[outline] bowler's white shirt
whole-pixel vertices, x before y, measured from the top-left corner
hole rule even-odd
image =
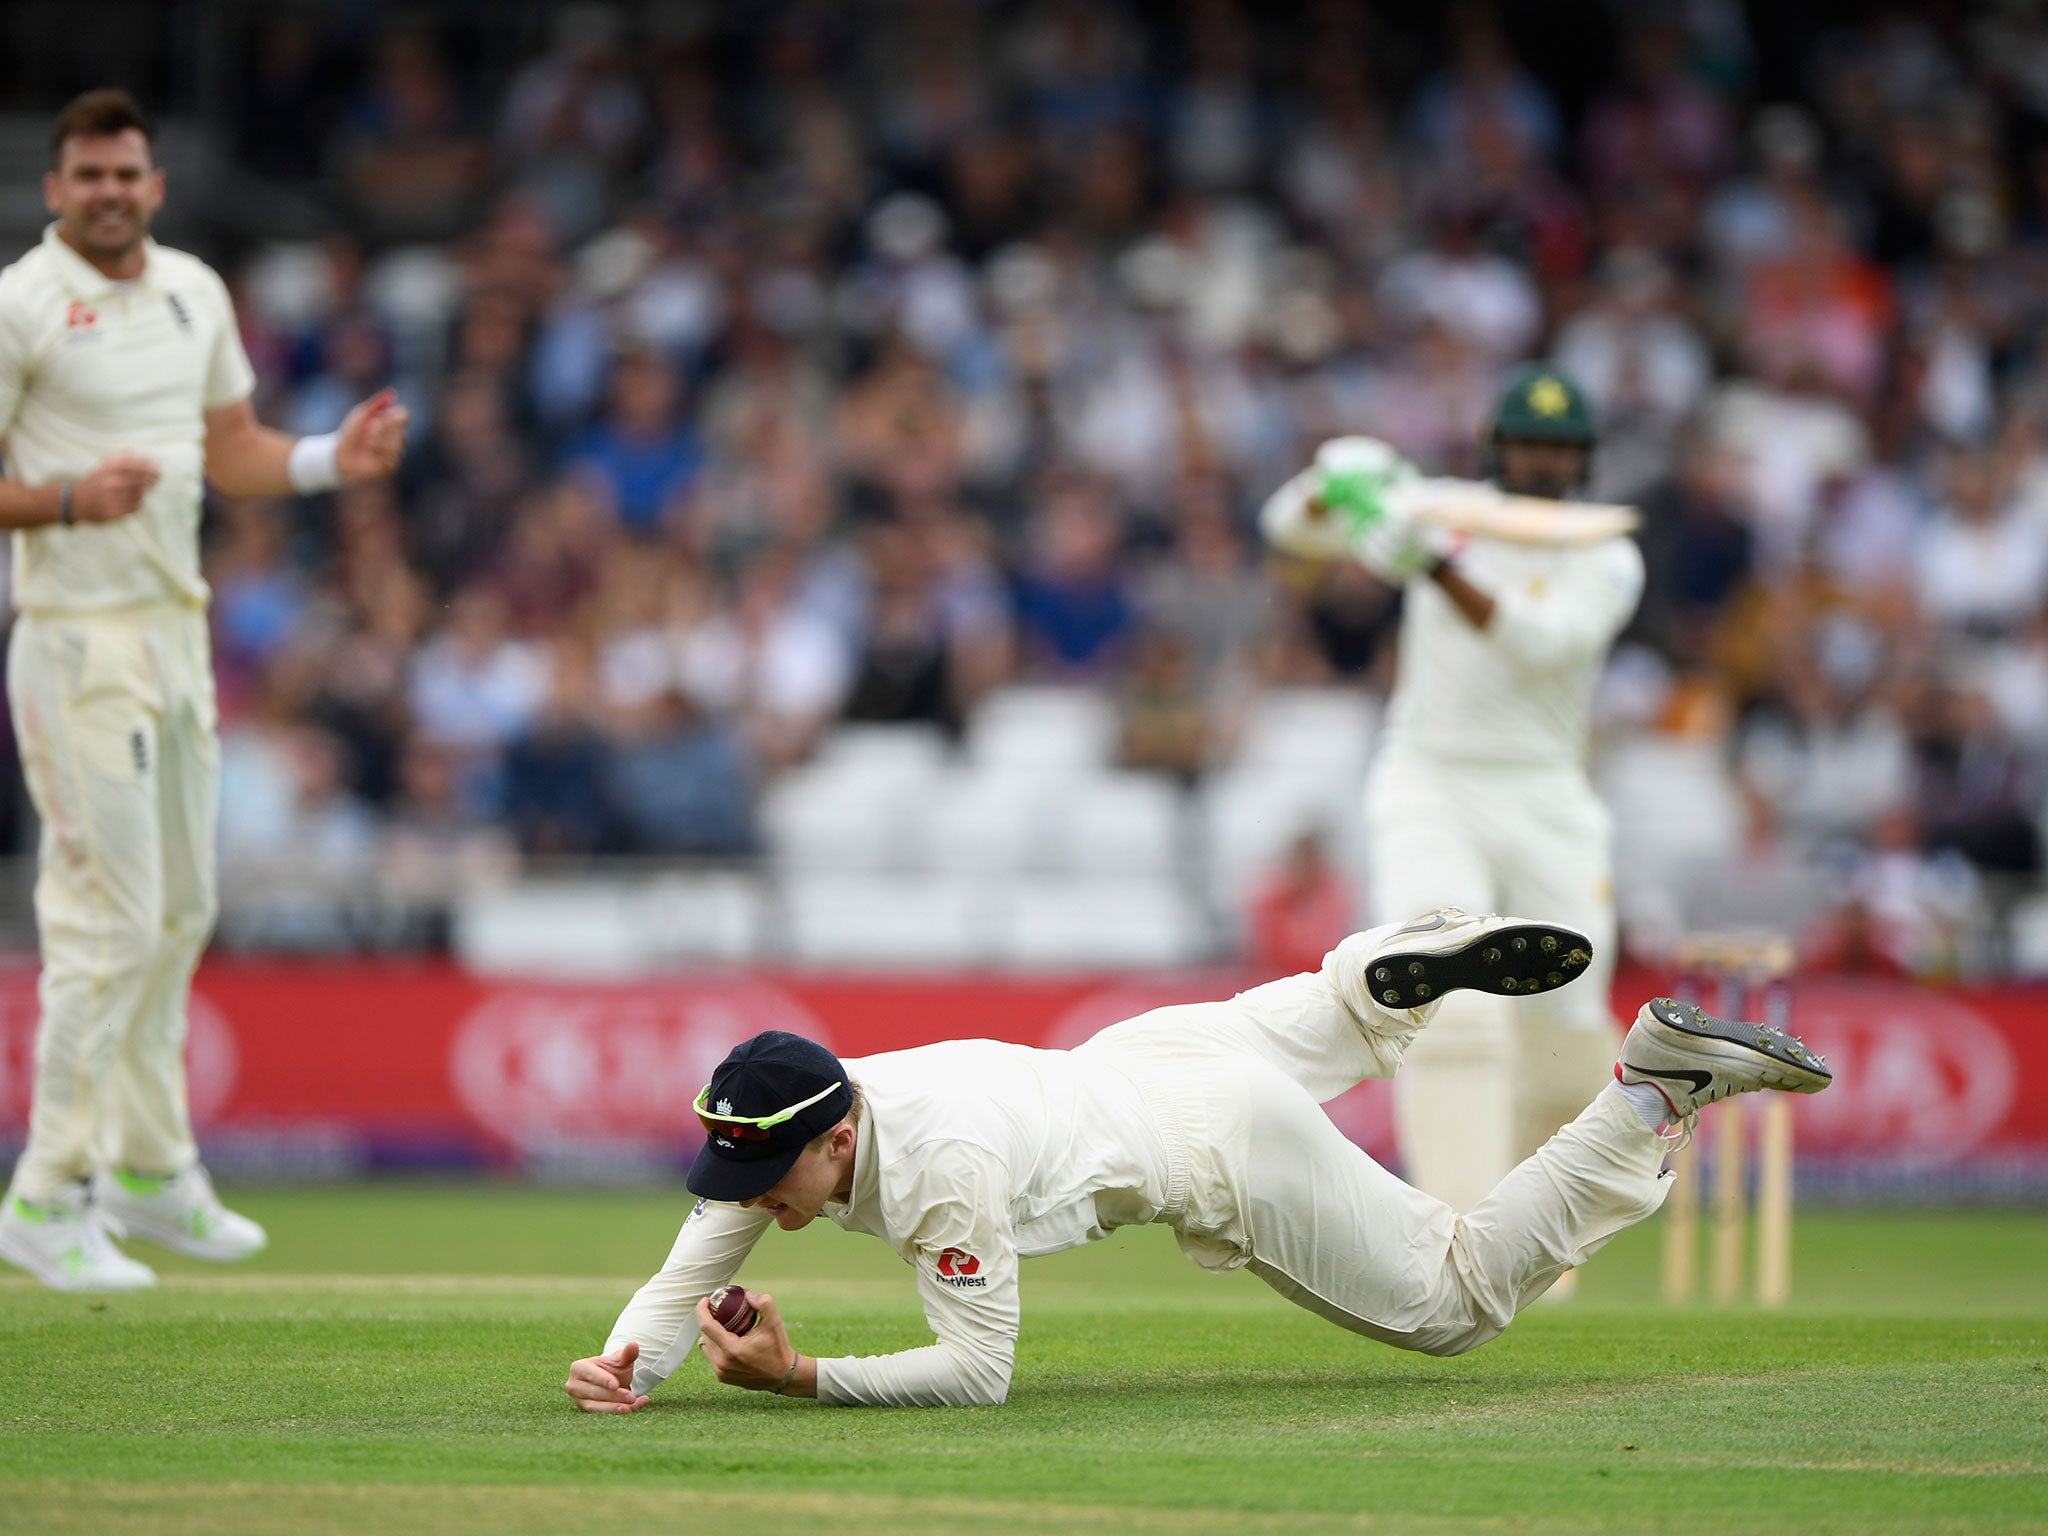
[[[1496,603],[1490,622],[1482,629],[1471,624],[1434,581],[1417,579],[1406,585],[1397,678],[1388,713],[1386,751],[1458,761],[1510,763],[1532,767],[1583,766],[1588,748],[1591,698],[1605,654],[1636,609],[1645,583],[1642,557],[1632,540],[1619,537],[1589,546],[1559,547],[1474,539],[1457,558],[1457,568]]]
[[[908,1406],[1000,1403],[1007,1392],[1019,1324],[1018,1261],[1074,1247],[1158,1216],[1167,1197],[1168,1153],[1137,1087],[1103,1054],[1053,1051],[966,1039],[844,1062],[865,1095],[850,1200],[826,1205],[824,1215],[845,1229],[879,1236],[913,1267],[936,1344],[891,1355],[818,1360],[818,1397],[827,1403]],[[697,1341],[696,1301],[731,1280],[772,1219],[765,1211],[705,1200],[686,1221],[662,1270],[638,1290],[611,1331],[606,1353],[632,1339],[642,1348],[633,1387],[645,1393],[677,1369]]]
[[[135,514],[112,524],[69,527],[54,524],[14,532],[14,601],[26,611],[82,613],[169,601],[202,606],[210,595],[200,572],[198,538],[204,465],[204,413],[247,397],[255,384],[225,285],[201,260],[146,240],[143,272],[131,282],[110,280],[59,239],[52,224],[38,246],[0,273],[0,427],[8,477],[31,487],[84,476],[107,454],[130,449],[154,460],[161,474]]]

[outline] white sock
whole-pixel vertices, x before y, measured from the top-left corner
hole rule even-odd
[[[1617,1086],[1650,1131],[1655,1132],[1672,1117],[1670,1106],[1656,1086],[1647,1082],[1630,1083],[1618,1082]]]

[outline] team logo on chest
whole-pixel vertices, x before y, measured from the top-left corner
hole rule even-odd
[[[90,306],[81,301],[74,301],[69,304],[66,314],[66,328],[73,333],[92,330],[97,324],[97,314]]]

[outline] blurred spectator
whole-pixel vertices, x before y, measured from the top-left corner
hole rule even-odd
[[[461,894],[508,879],[516,869],[516,855],[507,831],[496,825],[479,825],[463,808],[458,792],[459,757],[445,747],[415,741],[406,748],[400,763],[397,794],[382,833],[377,862],[380,895],[425,916],[414,921],[434,922],[431,914],[446,910]]]
[[[1257,887],[1250,901],[1247,964],[1260,976],[1280,976],[1318,970],[1326,952],[1351,931],[1355,904],[1344,879],[1329,859],[1321,832],[1312,828],[1300,832],[1289,845],[1284,862]]]
[[[1377,297],[1382,310],[1395,322],[1412,327],[1432,325],[1445,329],[1497,364],[1524,355],[1542,327],[1542,307],[1539,292],[1525,267],[1510,258],[1478,248],[1477,210],[1447,200],[1435,216],[1435,244],[1398,257],[1387,266],[1379,282]]]
[[[1508,136],[1533,157],[1553,155],[1562,137],[1556,104],[1540,84],[1525,73],[1513,55],[1496,14],[1489,6],[1464,0],[1450,10],[1453,56],[1450,68],[1424,85],[1411,110],[1411,130],[1424,153],[1453,173],[1474,158],[1473,139],[1488,129]]]
[[[1716,635],[1735,596],[1750,578],[1754,557],[1754,539],[1737,464],[1730,452],[1704,435],[1695,435],[1682,446],[1676,476],[1647,490],[1643,497],[1644,521],[1639,536],[1645,559],[1645,592],[1629,631],[1650,641],[1666,659],[1685,669],[1706,665],[1714,652]]]
[[[1193,685],[1204,696],[1222,705],[1256,665],[1259,646],[1272,626],[1272,597],[1233,518],[1226,483],[1218,476],[1188,476],[1175,498],[1178,511],[1172,546],[1144,572],[1137,587],[1137,603],[1148,625],[1175,636],[1186,647]]]
[[[211,612],[218,691],[235,700],[259,685],[268,666],[293,639],[309,601],[304,578],[290,556],[287,525],[282,508],[272,501],[238,500],[221,503],[220,528],[208,548],[205,569],[214,596]]]
[[[858,655],[844,716],[851,720],[883,722],[931,721],[957,733],[975,702],[1010,673],[1012,654],[1010,606],[1002,589],[954,518],[946,515],[918,520],[892,513],[871,519],[860,537],[861,565],[856,581]]]
[[[526,440],[514,431],[504,412],[504,398],[489,375],[474,371],[456,376],[447,386],[431,438],[410,456],[403,472],[413,492],[414,512],[408,523],[413,547],[428,577],[446,590],[465,583],[486,567],[511,535],[515,506],[533,480],[533,464]]]
[[[1924,691],[1911,722],[1916,773],[1915,804],[1922,842],[1930,848],[1958,852],[1980,870],[2009,875],[2032,875],[2042,867],[2040,832],[2036,822],[2044,787],[2041,775],[2031,769],[2015,744],[2001,733],[1997,718],[1983,695],[1959,689],[1935,688]]]
[[[489,587],[475,585],[458,592],[452,603],[448,629],[419,650],[411,668],[410,699],[412,717],[423,742],[456,752],[463,799],[471,814],[484,814],[497,800],[499,756],[507,744],[528,729],[545,699],[548,684],[546,655],[531,643],[518,640],[507,633],[503,603]]]
[[[343,175],[362,228],[377,238],[444,238],[460,232],[469,222],[489,168],[484,146],[470,133],[454,80],[432,39],[422,30],[402,28],[384,33],[377,45],[372,72],[348,110],[342,144]]]
[[[224,736],[222,758],[221,878],[238,918],[228,924],[228,940],[242,945],[292,949],[325,949],[345,946],[353,940],[353,911],[366,892],[375,868],[377,825],[371,813],[347,788],[342,745],[330,734],[312,726],[290,723],[268,712]]]
[[[624,50],[624,17],[619,11],[598,3],[565,6],[554,15],[555,47],[525,65],[509,83],[498,136],[506,157],[547,209],[555,232],[566,241],[577,241],[595,229],[607,213],[615,184],[640,146],[649,120],[645,102]]]
[[[615,822],[614,845],[663,854],[742,856],[757,851],[747,753],[736,729],[709,721],[683,693],[669,687],[638,708],[617,712],[602,764],[602,783],[607,807]]]
[[[587,648],[570,640],[555,647],[548,698],[530,727],[507,749],[505,773],[505,819],[524,853],[545,856],[590,855],[604,850],[609,827],[603,795],[604,744],[601,729],[602,712],[594,664]]]
[[[1562,328],[1554,346],[1555,362],[1587,391],[1596,408],[1600,439],[1591,492],[1596,499],[1630,501],[1670,468],[1676,436],[1704,399],[1712,379],[1711,357],[1703,337],[1676,309],[1674,276],[1660,257],[1637,247],[1613,252],[1603,264],[1596,299]]]
[[[1743,466],[1743,500],[1752,510],[1759,564],[1776,573],[1797,562],[1807,544],[1824,485],[1858,475],[1868,462],[1870,431],[1852,407],[1826,391],[1816,370],[1799,354],[1774,350],[1768,373],[1723,384],[1708,408],[1708,431]]]
[[[850,687],[852,660],[839,633],[827,621],[800,606],[797,563],[787,554],[762,558],[744,572],[736,599],[688,628],[678,639],[677,674],[684,689],[708,715],[738,723],[756,761],[771,773],[804,758],[840,708]]]
[[[1017,577],[1017,602],[1024,666],[1035,675],[1066,680],[1104,675],[1117,665],[1135,630],[1136,613],[1120,558],[1121,529],[1118,509],[1102,485],[1077,480],[1054,487],[1046,501],[1034,556]]]
[[[629,351],[618,358],[613,367],[609,409],[603,418],[564,450],[564,465],[600,489],[624,527],[648,538],[680,524],[705,463],[701,442],[680,412],[680,386],[672,365],[649,351]]]
[[[1196,683],[1189,646],[1183,638],[1170,632],[1147,631],[1138,638],[1130,679],[1120,693],[1117,761],[1121,767],[1163,772],[1192,785],[1208,765],[1215,747],[1209,709]]]
[[[2048,523],[2012,502],[1998,463],[1988,451],[1971,449],[1952,452],[1947,466],[1946,494],[1921,543],[1918,561],[1920,602],[1930,618],[1970,636],[1986,637],[2010,633],[2027,625],[2048,604]]]
[[[1801,848],[1817,851],[1838,836],[1853,838],[1887,814],[1909,804],[1913,788],[1912,760],[1905,726],[1877,689],[1884,672],[1884,638],[1848,614],[1837,613],[1813,625],[1809,654],[1788,656],[1775,693],[1755,710],[1739,731],[1739,761],[1744,785],[1777,826]]]
[[[1695,193],[1708,187],[1725,167],[1731,151],[1731,129],[1724,106],[1688,68],[1687,41],[1681,28],[1654,17],[1637,23],[1629,37],[1621,81],[1594,104],[1583,130],[1588,177],[1598,190],[1621,196],[1634,195],[1676,181]]]

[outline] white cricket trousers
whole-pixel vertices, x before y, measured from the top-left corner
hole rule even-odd
[[[1579,928],[1593,940],[1593,964],[1572,984],[1529,1000],[1512,1000],[1471,992],[1454,993],[1428,1033],[1418,1039],[1396,1084],[1396,1129],[1407,1178],[1460,1209],[1470,1209],[1518,1162],[1576,1114],[1610,1071],[1621,1038],[1609,1011],[1617,931],[1611,888],[1612,820],[1580,769],[1453,761],[1387,751],[1373,765],[1366,796],[1372,906],[1377,921],[1403,921],[1440,906],[1539,918]]]
[[[1562,1274],[1661,1205],[1668,1182],[1660,1172],[1665,1148],[1611,1081],[1576,1116],[1465,1214],[1399,1180],[1343,1136],[1319,1106],[1367,1078],[1393,1075],[1411,1038],[1435,1008],[1395,1013],[1370,1002],[1363,962],[1395,924],[1345,939],[1317,973],[1285,978],[1220,1002],[1163,1008],[1110,1027],[1078,1048],[1104,1054],[1135,1081],[1153,1109],[1170,1161],[1166,1220],[1194,1262],[1216,1270],[1247,1266],[1281,1295],[1341,1327],[1401,1347],[1438,1355],[1458,1354],[1495,1337]]]
[[[40,935],[39,1023],[29,1139],[13,1177],[15,1191],[30,1200],[46,1200],[61,1182],[87,1178],[102,1168],[173,1174],[197,1160],[187,1111],[184,1054],[188,984],[216,916],[215,842],[219,768],[216,704],[205,613],[167,604],[84,616],[23,614],[12,631],[7,674],[12,715],[30,793],[42,823],[35,905]]]

